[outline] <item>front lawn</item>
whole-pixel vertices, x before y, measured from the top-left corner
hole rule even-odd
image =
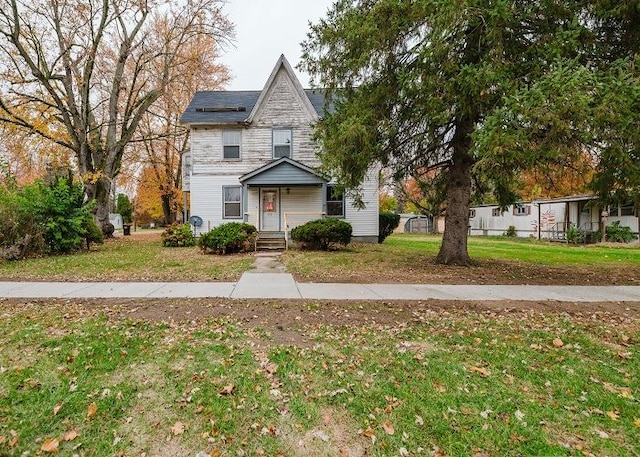
[[[101,456],[105,455],[242,456],[519,456],[632,456],[640,453],[640,336],[637,314],[588,311],[571,316],[547,314],[536,311],[474,311],[445,307],[355,304],[329,309],[328,304],[236,303],[216,316],[210,311],[229,302],[199,302],[172,301],[171,308],[188,310],[194,314],[177,313],[165,322],[136,319],[134,312],[146,303],[113,304],[56,302],[0,302],[0,455],[62,455]],[[280,345],[275,337],[285,332],[299,343]],[[242,308],[244,317],[240,320],[220,316]],[[345,324],[330,324],[342,316]],[[281,316],[293,317],[285,323]]]
[[[417,235],[393,234],[387,238],[383,244],[353,244],[334,252],[288,251],[285,257],[286,268],[302,281],[333,282],[456,284],[572,284],[587,285],[640,284],[640,245],[636,243],[625,245],[570,245],[559,243],[539,242],[535,240],[491,237],[469,237],[469,252],[475,263],[469,267],[449,267],[433,264],[441,242],[441,237]]]
[[[236,281],[242,273],[253,267],[253,257],[247,254],[227,256],[204,255],[198,247],[180,248],[168,248],[162,246],[159,233],[149,235],[119,236],[113,239],[109,239],[102,245],[92,245],[92,252],[85,251],[73,254],[30,259],[19,261],[0,261],[0,280],[68,281]]]

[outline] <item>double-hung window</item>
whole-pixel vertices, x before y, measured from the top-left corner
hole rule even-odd
[[[223,186],[223,219],[238,219],[242,217],[242,186]]]
[[[327,212],[327,216],[340,217],[344,217],[344,194],[334,185],[327,185],[326,190]]]
[[[284,157],[292,158],[292,133],[291,129],[274,129],[273,132],[272,143],[273,141],[273,159],[278,159]]]
[[[241,130],[226,130],[222,132],[223,152],[223,159],[229,160],[240,159]]]

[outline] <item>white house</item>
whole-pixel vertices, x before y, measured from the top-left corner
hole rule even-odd
[[[541,239],[565,239],[566,230],[570,227],[575,227],[587,235],[599,230],[602,209],[595,204],[596,200],[593,195],[576,195],[551,199],[528,202],[522,202],[509,206],[506,211],[501,211],[497,205],[483,205],[472,207],[470,211],[469,228],[471,235],[501,235],[511,226],[515,227],[517,236],[526,237],[531,236]],[[606,220],[607,225],[619,222],[621,226],[628,226],[637,236],[639,231],[639,220],[633,204],[629,204],[606,208]]]
[[[205,232],[225,222],[244,221],[257,227],[262,236],[286,236],[292,228],[314,219],[329,217],[343,218],[353,226],[353,241],[376,242],[378,235],[378,176],[376,168],[371,169],[362,185],[361,191],[365,208],[358,209],[351,198],[339,192],[330,178],[319,172],[318,147],[312,139],[313,127],[321,118],[325,104],[322,92],[303,89],[285,57],[280,56],[262,91],[202,91],[196,93],[181,118],[181,123],[188,126],[191,133],[190,150],[183,155],[183,164],[185,200],[188,204],[188,216],[198,216],[203,222],[197,233]]]

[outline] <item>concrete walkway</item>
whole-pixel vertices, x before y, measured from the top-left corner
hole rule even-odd
[[[211,298],[262,299],[399,300],[427,300],[432,299],[474,301],[509,300],[532,301],[605,302],[640,301],[640,286],[554,286],[510,285],[458,285],[305,283],[296,282],[291,274],[286,273],[278,254],[268,254],[257,253],[254,269],[244,273],[238,282],[14,282],[0,282],[0,298]]]

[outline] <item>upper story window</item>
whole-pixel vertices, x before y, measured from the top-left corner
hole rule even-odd
[[[469,214],[469,218],[472,219],[470,218],[475,218],[476,216],[476,210],[474,209],[470,209]]]
[[[241,130],[226,130],[222,132],[223,152],[223,159],[233,160],[234,159],[240,159]]]
[[[502,211],[499,207],[497,208],[493,208],[492,211],[492,216],[494,217],[498,217],[502,216]]]
[[[291,158],[292,154],[292,133],[291,129],[273,129],[273,158],[278,159],[282,157],[287,157]]]
[[[327,212],[327,216],[344,217],[344,195],[336,186],[332,185],[327,185],[326,190]]]

